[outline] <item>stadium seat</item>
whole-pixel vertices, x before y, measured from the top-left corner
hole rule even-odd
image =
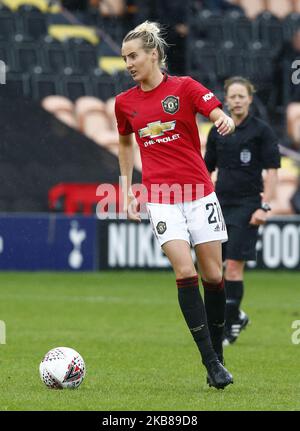
[[[200,76],[204,78],[214,76],[221,70],[220,61],[219,55],[215,49],[213,49],[211,45],[201,40],[197,40],[190,48],[191,64],[191,69],[198,72]]]
[[[231,14],[224,17],[224,24],[225,40],[231,40],[238,47],[246,48],[254,39],[254,31],[252,21],[251,21],[245,17]]]
[[[104,17],[99,14],[98,14],[96,18],[96,24],[95,26],[103,31],[112,38],[113,42],[114,41],[119,45],[120,45],[124,36],[127,32],[126,29],[124,32],[124,18],[114,17]]]
[[[13,34],[14,34],[22,30],[20,27],[20,21],[18,20],[18,16],[10,11],[6,10],[0,10],[0,38],[4,40],[9,40]]]
[[[95,68],[90,76],[93,88],[93,94],[94,96],[99,98],[104,101],[116,94],[116,83],[114,77],[111,76],[102,71],[101,69],[97,68],[96,70]]]
[[[105,56],[101,55],[99,59],[99,67],[104,71],[109,74],[114,74],[120,72],[118,71],[123,71],[126,69],[126,65],[122,57],[118,56]]]
[[[18,9],[18,13],[22,22],[22,31],[27,35],[31,36],[35,40],[39,39],[43,35],[47,34],[47,15],[43,13],[37,8],[30,5],[23,5]]]
[[[249,76],[248,61],[248,56],[246,51],[242,50],[230,45],[225,43],[223,49],[220,50],[218,54],[219,60],[221,62],[222,66],[220,74],[223,78],[227,78],[233,75]]]
[[[3,0],[2,0],[0,4],[0,13],[5,12],[12,12],[11,8],[9,7],[5,4],[4,4]]]
[[[263,45],[257,42],[250,46],[248,51],[247,56],[249,60],[250,72],[250,76],[256,81],[267,82],[271,82],[272,78],[273,67],[272,58],[272,52],[267,48],[263,47]]]
[[[89,78],[87,76],[81,75],[70,74],[64,73],[61,78],[63,95],[69,99],[74,101],[80,97],[87,95],[91,95],[93,91]]]
[[[15,53],[13,49],[12,43],[5,41],[0,41],[0,59],[5,62],[6,67],[11,71],[15,71],[16,69],[16,62]]]
[[[7,6],[13,11],[15,12],[20,8],[28,5],[35,8],[39,9],[42,12],[46,13],[49,9],[49,4],[48,0],[2,0],[3,3]]]
[[[13,45],[15,53],[16,65],[16,70],[30,72],[34,67],[42,65],[42,61],[41,52],[39,45],[35,42],[22,42],[15,41]]]
[[[71,38],[80,38],[84,39],[95,46],[99,44],[99,38],[94,28],[89,27],[81,25],[59,24],[50,24],[48,27],[48,32],[50,36],[57,40],[62,42],[67,40]]]
[[[41,104],[44,109],[53,114],[57,118],[61,121],[66,124],[70,127],[77,128],[77,123],[74,114],[74,104],[68,99],[62,96],[56,95],[51,95],[53,96],[48,96],[41,101]]]
[[[72,59],[71,59],[73,67],[76,72],[81,72],[85,73],[90,71],[98,66],[98,60],[97,47],[87,42],[84,39],[77,38],[73,39],[69,39],[67,42],[67,46],[69,46],[70,51]]]
[[[41,39],[42,46],[43,62],[44,68],[50,73],[57,73],[62,72],[64,68],[68,67],[72,67],[72,63],[70,53],[68,46],[64,43],[58,42],[50,36],[47,36]]]
[[[62,94],[63,92],[61,83],[60,76],[56,74],[52,74],[40,73],[40,71],[34,71],[31,76],[32,96],[33,99],[38,101],[45,98],[46,96],[53,95]]]
[[[283,27],[281,23],[277,17],[266,11],[260,15],[255,18],[254,25],[254,32],[255,40],[259,40],[265,47],[272,49],[278,49],[282,46],[283,40]]]
[[[31,92],[30,83],[30,78],[29,74],[8,71],[6,74],[6,85],[0,85],[0,96],[3,96],[9,98],[29,97]]]
[[[296,29],[300,28],[300,13],[292,13],[285,17],[286,18],[282,21],[284,38],[285,41],[290,41]]]
[[[100,185],[96,183],[81,184],[83,183],[61,183],[52,187],[49,191],[49,210],[55,210],[63,208],[64,213],[68,215],[72,215],[77,213],[81,213],[85,215],[89,215],[93,213],[98,202],[106,196],[97,196],[97,189]],[[111,205],[115,206],[116,211],[121,211],[121,203],[119,199],[119,184],[112,184],[112,186],[115,190],[111,200]]]
[[[201,14],[198,17],[198,25],[201,30],[202,35],[203,38],[211,43],[213,43],[216,48],[226,39],[226,34],[225,34],[223,18],[220,16],[212,16],[207,19],[205,15]]]

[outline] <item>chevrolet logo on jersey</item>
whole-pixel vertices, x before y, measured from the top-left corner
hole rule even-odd
[[[160,121],[153,122],[147,124],[147,127],[138,130],[139,136],[141,138],[148,137],[153,138],[158,137],[164,135],[164,132],[174,130],[176,125],[176,120],[172,121],[163,123]]]

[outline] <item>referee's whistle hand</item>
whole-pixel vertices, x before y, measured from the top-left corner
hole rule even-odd
[[[266,212],[261,209],[257,209],[252,215],[250,221],[250,225],[260,225],[265,224],[267,217]]]
[[[235,125],[233,120],[231,117],[224,115],[226,116],[222,116],[214,123],[216,127],[219,134],[223,136],[229,135],[229,134],[233,133],[235,129]]]

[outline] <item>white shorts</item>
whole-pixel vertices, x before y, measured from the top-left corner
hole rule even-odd
[[[153,231],[161,246],[168,241],[178,239],[185,240],[193,246],[202,243],[219,240],[223,242],[227,241],[228,237],[225,223],[219,202],[214,191],[213,193],[197,200],[175,204],[167,204],[147,203],[147,210]]]

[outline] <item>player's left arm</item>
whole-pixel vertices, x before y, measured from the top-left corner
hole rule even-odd
[[[223,136],[229,135],[229,134],[233,133],[235,129],[235,125],[233,120],[231,117],[224,113],[224,111],[218,107],[212,110],[209,115],[209,118],[215,125],[219,134]]]
[[[265,207],[265,209],[261,208],[257,209],[252,215],[250,220],[250,224],[255,225],[260,225],[265,223],[267,219],[269,202],[275,197],[275,192],[278,180],[278,176],[277,169],[267,169],[264,184],[264,189],[262,203],[262,207]]]

